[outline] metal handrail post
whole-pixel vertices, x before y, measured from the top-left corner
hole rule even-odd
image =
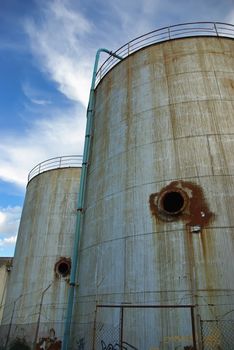
[[[149,32],[133,39],[116,50],[116,52],[122,52],[123,58],[127,57],[132,53],[140,49],[149,45],[155,44],[159,42],[163,42],[166,40],[170,40],[180,38],[185,38],[191,36],[189,35],[195,36],[195,34],[199,35],[212,35],[216,34],[217,37],[223,36],[233,38],[234,34],[234,25],[226,23],[220,22],[207,22],[201,21],[199,22],[194,22],[182,23],[166,27],[163,27]],[[108,71],[114,67],[116,63],[115,61],[109,62],[109,58],[102,63],[101,68],[103,73],[102,78],[108,73]],[[209,28],[203,26],[203,25],[212,25],[212,28],[209,26]],[[222,26],[228,27],[226,31]],[[166,38],[161,36],[166,33]],[[154,40],[148,40],[154,37]],[[202,25],[198,28],[197,25]],[[97,83],[98,84],[100,80],[98,80]]]
[[[219,33],[218,32],[216,23],[214,23],[214,26],[217,37],[219,36]]]
[[[170,26],[168,27],[168,31],[169,41],[171,39]]]

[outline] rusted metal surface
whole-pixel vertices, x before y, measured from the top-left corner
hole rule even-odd
[[[54,169],[70,167],[81,167],[82,165],[82,156],[80,155],[74,155],[70,156],[63,156],[51,158],[38,164],[29,172],[28,177],[28,182],[34,177],[46,171],[49,171]]]
[[[217,36],[234,38],[234,26],[231,24],[219,22],[191,22],[189,23],[183,23],[161,28],[150,32],[136,38],[125,44],[121,47],[116,50],[115,54],[119,55],[124,58],[128,57],[132,53],[150,45],[158,43],[169,40],[181,38],[197,36]],[[97,73],[96,78],[96,85],[108,72],[108,71],[118,63],[118,60],[111,55],[102,65]]]
[[[41,350],[39,349],[48,350],[60,350],[62,346],[62,341],[56,337],[56,334],[54,329],[52,327],[49,331],[49,335],[46,337],[42,337],[36,345],[36,349],[34,350]]]
[[[161,43],[138,51],[113,68],[97,86],[92,150],[89,169],[83,234],[80,248],[79,293],[75,316],[77,322],[93,322],[95,315],[95,304],[135,303],[146,304],[194,304],[195,331],[197,340],[199,331],[198,314],[203,320],[221,317],[234,309],[232,266],[234,241],[233,236],[234,218],[231,211],[234,206],[234,164],[233,160],[234,130],[233,116],[234,100],[233,89],[229,80],[234,79],[234,40],[222,38],[205,38],[188,38]],[[157,315],[157,340],[152,343],[148,334],[153,316],[144,312],[127,317],[129,330],[133,324],[139,328],[143,321],[146,341],[156,348],[170,347],[178,334],[184,339],[188,332],[186,317],[181,318],[180,309],[168,312],[160,311]],[[179,203],[176,207],[167,206],[171,189]],[[113,321],[111,315],[106,315],[105,324]],[[183,344],[189,345],[192,341]]]
[[[2,319],[5,300],[7,292],[7,285],[8,281],[12,266],[13,259],[10,257],[0,257],[0,325]]]
[[[158,193],[154,193],[150,195],[149,199],[150,209],[153,215],[157,218],[163,221],[172,221],[181,220],[185,222],[189,226],[193,227],[196,231],[196,227],[201,229],[209,224],[210,220],[214,219],[214,214],[210,210],[204,197],[203,189],[195,183],[183,181],[180,181],[174,181],[165,187]],[[179,211],[174,212],[169,212],[165,210],[164,206],[163,201],[165,202],[165,196],[172,193],[178,193],[183,199],[183,203]],[[179,200],[177,198],[173,199],[172,197],[171,201],[175,202]]]
[[[38,338],[47,336],[49,328],[53,327],[59,340],[63,338],[63,322],[65,317],[68,288],[69,270],[76,217],[76,209],[79,184],[80,167],[54,169],[36,176],[28,183],[18,236],[13,266],[9,280],[9,285],[3,317],[3,324],[7,326],[12,318],[12,323],[16,329],[10,332],[10,341],[14,336],[23,337],[19,332],[21,328],[27,334],[27,338],[30,343],[38,334]],[[34,329],[40,314],[39,330]],[[60,279],[55,274],[59,272],[59,265],[63,264],[61,269]],[[62,277],[67,266],[68,272]]]
[[[57,278],[63,277],[67,277],[70,273],[71,267],[71,258],[69,257],[60,257],[60,259],[55,263],[54,268],[55,274]]]
[[[233,115],[234,101],[232,81],[234,77],[234,41],[230,39],[203,37],[170,41],[143,49],[131,55],[109,72],[97,87],[93,139],[85,204],[84,227],[80,244],[80,256],[78,300],[73,321],[79,323],[79,331],[74,326],[73,333],[79,335],[79,344],[88,343],[95,316],[96,304],[123,304],[194,305],[194,328],[199,341],[199,324],[197,320],[232,318],[234,307],[233,254],[234,163],[233,159],[234,131]],[[57,185],[58,178],[51,179],[50,183],[43,182],[45,197],[41,198],[41,175],[29,182],[20,236],[22,249],[16,255],[22,265],[15,265],[15,286],[11,290],[12,297],[17,297],[14,291],[31,290],[32,304],[40,299],[41,293],[54,277],[54,264],[62,256],[68,257],[72,236],[73,219],[65,221],[74,211],[75,197],[68,195],[72,179],[67,179],[64,193]],[[172,310],[159,311],[156,318],[146,312],[132,314],[126,318],[126,327],[129,331],[129,338],[133,338],[135,329],[143,329],[143,340],[139,339],[140,344],[157,348],[176,347],[178,336],[183,345],[190,345],[194,339],[186,338],[191,325],[187,321],[186,315],[180,313],[182,309],[176,307]],[[54,306],[66,292],[67,285],[57,278],[45,295],[45,303],[50,304],[53,299]],[[25,295],[16,302],[16,319],[33,320],[33,312]],[[119,315],[106,314],[102,322],[107,325],[119,319]],[[51,252],[54,246],[58,247],[53,257],[44,257],[45,246]],[[156,323],[157,337],[148,333],[153,319]],[[37,289],[40,280],[47,276],[47,271],[51,272],[43,286]],[[177,198],[178,202],[176,206],[169,204],[172,198]],[[51,314],[64,318],[63,312],[56,314],[55,307]],[[27,254],[20,256],[23,246],[28,248]],[[35,272],[32,277],[29,268],[32,264]],[[54,195],[45,196],[50,188]],[[40,264],[42,255],[46,264]],[[12,309],[8,309],[8,315],[12,315]],[[53,175],[50,171],[42,176]],[[28,229],[29,222],[33,230]]]

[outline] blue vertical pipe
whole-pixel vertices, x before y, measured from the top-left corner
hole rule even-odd
[[[62,350],[69,350],[70,331],[73,308],[74,295],[76,283],[76,275],[78,267],[78,253],[82,222],[84,210],[84,199],[86,186],[88,163],[91,141],[91,136],[93,120],[94,110],[95,96],[94,92],[95,88],[95,83],[99,60],[101,52],[105,52],[112,56],[116,57],[117,59],[122,60],[122,57],[119,56],[104,48],[100,48],[96,54],[93,72],[88,105],[87,112],[86,130],[85,137],[82,166],[78,198],[77,216],[76,223],[75,235],[73,248],[72,263],[70,279],[70,286],[69,290],[67,311],[66,315],[65,324],[64,334],[62,346]]]

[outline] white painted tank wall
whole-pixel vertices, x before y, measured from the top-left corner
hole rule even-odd
[[[196,304],[196,316],[204,320],[234,319],[233,239],[234,215],[234,157],[234,41],[226,38],[206,37],[197,37],[169,41],[143,49],[126,58],[107,74],[96,89],[96,99],[93,141],[86,196],[86,210],[81,243],[79,273],[79,291],[76,302],[76,321],[81,323],[79,337],[89,344],[93,334],[94,312],[96,303],[186,304]],[[190,320],[183,314],[174,310],[169,314],[161,313],[159,317],[151,316],[145,311],[134,318],[126,311],[125,337],[139,349],[174,349],[179,346],[191,345],[191,338],[186,338]],[[166,222],[155,217],[150,210],[149,200],[151,195],[159,192],[174,181],[182,181],[191,183],[203,191],[204,200],[213,216],[197,234],[191,232],[191,228],[185,219]],[[112,316],[114,311],[100,310],[106,317],[99,315],[102,322],[118,325],[119,314],[114,322]],[[156,340],[152,334],[157,327],[155,318],[161,331]],[[150,324],[154,325],[151,335],[147,334]],[[200,324],[197,322],[197,338],[200,333]],[[181,336],[180,342],[175,339],[177,335]],[[215,340],[217,347],[220,340]],[[77,328],[72,331],[77,334]]]
[[[38,336],[48,337],[50,328],[54,328],[57,338],[61,339],[63,335],[63,326],[67,304],[68,282],[69,277],[57,277],[54,270],[55,263],[62,257],[71,258],[75,227],[77,202],[80,174],[80,168],[61,168],[48,171],[34,177],[28,184],[19,230],[13,266],[9,282],[5,309],[2,323],[6,325],[6,332],[9,328],[10,320],[13,314],[12,328],[10,336],[11,341],[17,336],[21,338],[25,336],[28,343],[32,343],[34,339],[43,291],[51,284],[50,288],[45,292],[41,312],[40,326]],[[13,310],[15,301],[15,312]]]

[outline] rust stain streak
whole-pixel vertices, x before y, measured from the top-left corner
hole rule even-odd
[[[166,222],[182,220],[186,223],[186,226],[197,227],[203,228],[203,227],[207,226],[210,221],[214,219],[214,214],[209,210],[207,202],[206,202],[202,188],[198,185],[194,183],[180,180],[182,181],[174,181],[157,193],[152,193],[149,198],[149,204],[152,215],[159,221],[166,221]],[[184,203],[181,209],[174,213],[167,212],[161,203],[166,194],[170,194],[171,193],[180,193],[181,197],[183,197]]]

